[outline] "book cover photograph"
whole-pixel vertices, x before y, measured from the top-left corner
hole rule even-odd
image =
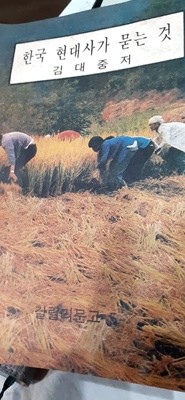
[[[184,1],[133,0],[125,3],[62,17],[16,25],[0,25],[0,254],[1,280],[0,313],[1,326],[0,339],[0,364],[67,371],[176,390],[185,390],[185,129]]]

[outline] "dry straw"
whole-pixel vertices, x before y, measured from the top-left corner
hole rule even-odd
[[[2,268],[0,312],[2,322],[0,342],[2,360],[6,362],[8,353],[10,363],[18,362],[43,367],[72,370],[152,385],[167,387],[172,389],[185,388],[184,384],[185,324],[184,292],[185,250],[184,242],[185,222],[184,214],[185,206],[182,191],[185,187],[185,177],[163,178],[163,189],[160,194],[155,193],[156,181],[150,180],[131,189],[123,189],[114,196],[99,196],[88,193],[70,193],[59,197],[44,199],[25,197],[14,191],[6,191],[6,187],[2,186],[1,207],[0,254]],[[71,323],[68,318],[61,321],[50,319],[48,313],[44,314],[44,319],[38,320],[35,311],[37,306],[44,307],[61,307],[73,311]],[[79,323],[73,319],[76,309],[84,310],[85,322]],[[105,315],[97,322],[86,322],[92,316],[92,311]],[[170,187],[176,188],[176,194],[171,197]],[[37,156],[42,164],[43,150]]]

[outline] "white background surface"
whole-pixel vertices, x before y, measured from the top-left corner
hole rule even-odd
[[[95,0],[71,0],[71,2],[69,4],[61,14],[62,16],[67,15],[74,13],[91,9],[93,5],[95,2]],[[109,5],[122,3],[130,0],[104,0],[102,4],[102,6],[107,6]]]
[[[75,374],[67,374],[60,372],[52,372],[42,381],[35,385],[25,388],[15,383],[4,395],[3,400],[185,400],[185,393],[169,391],[167,390],[150,387],[107,380],[94,377],[90,378]],[[0,385],[2,386],[4,378],[0,378]]]
[[[12,70],[10,81],[11,84],[42,81],[97,74],[113,71],[121,70],[143,65],[151,64],[163,61],[180,58],[184,56],[184,27],[183,12],[178,12],[167,16],[163,16],[133,23],[127,25],[124,30],[122,26],[113,27],[59,38],[30,42],[16,44]],[[164,27],[166,28],[170,23],[170,32],[163,33]],[[62,51],[59,56],[58,51]]]
[[[61,372],[51,372],[45,379],[36,385],[32,385],[28,388],[23,388],[17,384],[13,385],[5,394],[3,398],[5,400],[185,400],[185,393],[169,391],[145,386],[112,381],[103,379],[86,377],[75,374],[65,374]],[[63,15],[85,10],[91,8],[95,0],[72,0],[70,4],[62,14]],[[123,2],[123,0],[104,0],[103,5],[106,6],[111,4],[115,4]],[[4,378],[0,376],[0,385],[3,386]]]

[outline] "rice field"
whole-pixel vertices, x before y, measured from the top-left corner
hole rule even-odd
[[[91,182],[94,177],[98,178],[98,173],[95,168],[96,162],[96,155],[92,150],[88,148],[88,142],[91,137],[84,137],[71,141],[61,141],[53,137],[46,139],[43,137],[36,137],[37,150],[37,154],[18,175],[19,183],[23,190],[23,194],[41,197],[55,196],[60,195],[66,192],[77,192],[91,189]],[[4,165],[6,161],[6,157],[2,148],[0,148],[0,158]],[[128,132],[128,135],[134,136],[136,134],[132,132]],[[110,135],[105,133],[100,136],[105,137]],[[116,133],[111,133],[115,136],[116,136]],[[145,134],[147,136],[147,130]]]
[[[23,190],[23,194],[35,195],[39,197],[45,197],[59,195],[64,192],[69,191],[73,191],[76,186],[81,183],[84,179],[88,180],[89,175],[94,166],[95,158],[93,152],[87,147],[88,140],[83,138],[71,142],[67,141],[61,141],[55,138],[51,138],[47,139],[43,138],[36,138],[37,149],[37,153],[35,157],[19,174],[19,183]],[[1,148],[1,158],[5,163],[5,157]]]
[[[17,185],[1,185],[0,189],[1,199],[0,222],[1,295],[0,304],[1,328],[0,339],[1,362],[13,364],[17,363],[90,374],[179,390],[185,390],[185,245],[185,204],[184,200],[185,186],[185,177],[174,177],[158,180],[150,179],[131,188],[123,189],[113,195],[95,195],[88,192],[80,193],[69,193],[59,196],[39,199],[34,197],[22,195]],[[47,152],[47,145],[37,156],[41,163]],[[52,163],[52,151],[48,157]]]
[[[91,193],[89,183],[98,175],[95,169],[96,155],[88,146],[89,137],[63,143],[55,138],[36,138],[38,154],[19,175],[20,186],[15,184],[0,184],[1,207],[0,212],[0,242],[1,288],[0,308],[1,326],[0,341],[1,363],[18,364],[77,372],[178,390],[185,390],[185,203],[185,176],[164,177],[159,179],[147,179],[111,195]],[[152,161],[153,165],[160,165],[161,160],[157,158]],[[0,155],[3,164],[6,158],[1,148]],[[131,135],[141,135],[141,132],[127,132]],[[142,135],[149,136],[149,131],[142,131]],[[111,133],[103,133],[104,138]]]

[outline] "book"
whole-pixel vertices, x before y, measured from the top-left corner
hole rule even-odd
[[[0,364],[62,370],[178,390],[185,390],[184,295],[184,224],[185,162],[184,139],[185,135],[184,62],[184,1],[165,0],[162,4],[155,0],[133,1],[64,17],[16,25],[0,25],[1,67],[0,163],[1,228],[0,234],[1,282],[1,312]]]

